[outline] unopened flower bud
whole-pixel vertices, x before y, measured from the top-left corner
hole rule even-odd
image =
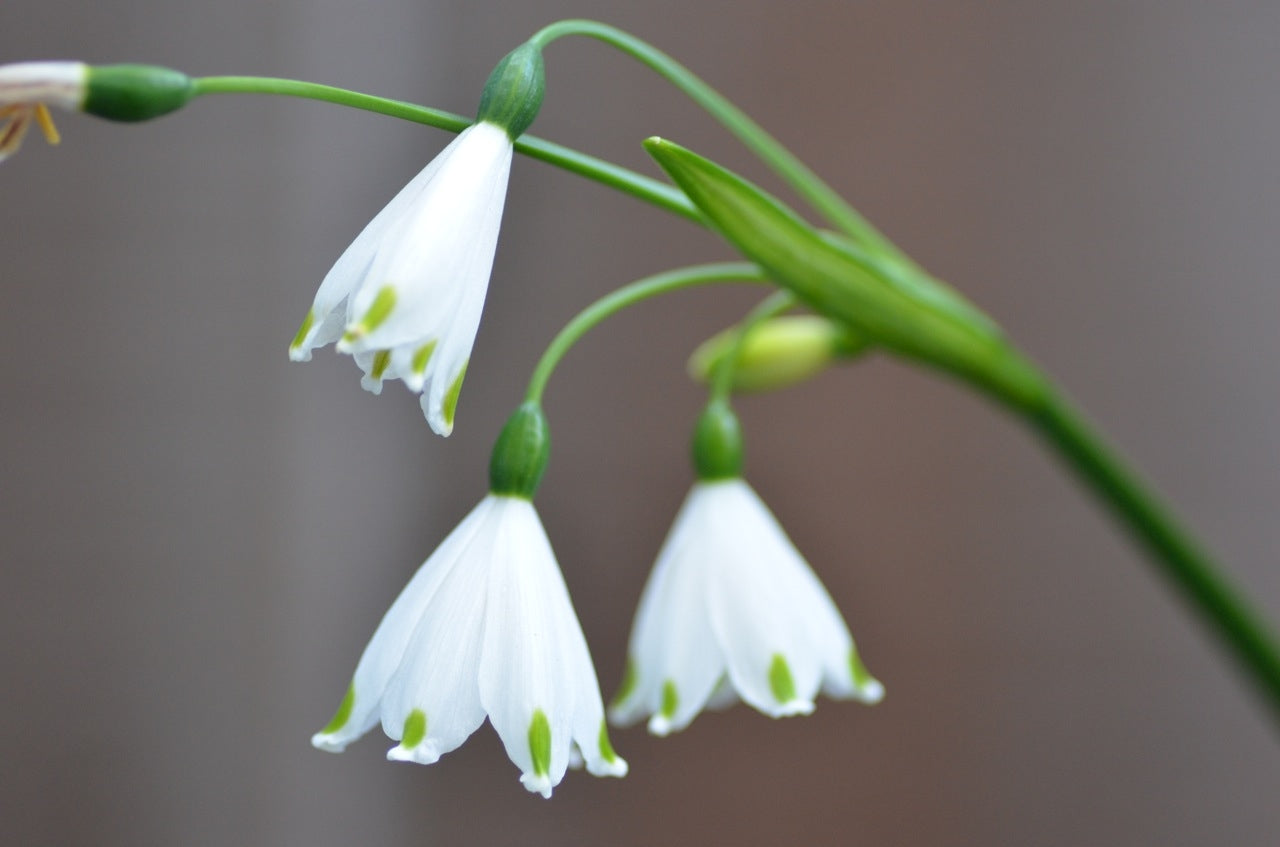
[[[733,372],[732,389],[737,392],[763,392],[798,384],[815,376],[837,361],[854,357],[866,351],[868,345],[853,333],[822,317],[809,315],[796,315],[773,318],[762,322],[753,328],[745,339]],[[709,382],[725,357],[732,353],[737,343],[739,328],[731,327],[702,343],[689,358],[688,371],[695,380]]]

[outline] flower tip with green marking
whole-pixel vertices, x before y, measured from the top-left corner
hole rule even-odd
[[[338,351],[352,355],[363,372],[362,385],[376,395],[386,380],[400,379],[410,391],[421,394],[424,415],[435,432],[446,437],[452,431],[458,398],[482,314],[497,243],[513,151],[512,141],[504,129],[484,120],[463,131],[374,217],[328,272],[288,350],[291,361],[307,361],[313,349],[333,343]]]
[[[608,712],[614,724],[629,725],[648,717],[649,732],[662,736],[685,728],[702,710],[724,708],[739,700],[774,718],[812,713],[817,695],[874,703],[884,691],[862,664],[847,626],[827,591],[759,497],[741,477],[741,435],[727,402],[712,401],[698,422],[694,440],[694,464],[699,477],[677,515],[642,594],[628,646],[628,661],[623,683]]]
[[[391,760],[430,765],[461,745],[487,718],[498,733],[527,790],[548,798],[570,768],[584,767],[594,776],[625,776],[627,765],[610,744],[598,683],[588,648],[546,534],[530,499],[517,493],[491,493],[467,516],[417,571],[383,618],[360,659],[348,691],[332,720],[311,739],[316,748],[337,753],[378,724],[395,743],[386,756]],[[518,413],[517,421],[529,420],[529,413]]]

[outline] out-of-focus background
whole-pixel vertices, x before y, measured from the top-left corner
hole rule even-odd
[[[489,727],[431,768],[386,763],[380,734],[335,757],[312,750],[307,738],[330,717],[369,634],[412,570],[484,492],[488,449],[545,342],[588,299],[651,271],[731,255],[713,235],[538,162],[516,161],[489,302],[451,439],[433,437],[406,391],[364,394],[351,361],[324,350],[310,365],[289,365],[284,350],[326,269],[361,227],[449,138],[436,130],[315,103],[221,97],[139,127],[58,115],[66,141],[54,151],[36,137],[0,170],[4,329],[0,336],[0,842],[17,845],[794,844],[1273,845],[1280,828],[1280,747],[1273,722],[1123,536],[1016,422],[953,384],[888,361],[871,361],[775,396],[743,400],[750,477],[830,588],[888,696],[877,708],[822,701],[814,717],[772,722],[740,706],[661,741],[634,729],[613,735],[633,774],[621,782],[570,775],[549,802],[526,793]],[[590,14],[652,39],[744,106],[924,264],[991,312],[1081,403],[1197,530],[1260,609],[1280,619],[1280,333],[1280,5],[1257,2],[738,2],[224,2],[5,0],[0,7],[0,61],[52,58],[166,63],[195,74],[250,73],[306,78],[471,113],[490,66],[538,27],[559,17]],[[618,318],[572,353],[547,394],[556,449],[538,501],[609,695],[617,682],[637,593],[690,479],[685,444],[702,395],[682,374],[687,351],[749,307],[755,291],[679,295]],[[652,173],[639,140],[661,133],[779,188],[723,131],[645,69],[593,42],[564,41],[548,51],[548,97],[534,132]]]

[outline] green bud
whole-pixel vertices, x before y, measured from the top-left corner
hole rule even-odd
[[[765,392],[801,383],[817,375],[838,360],[852,358],[866,351],[870,346],[853,332],[819,316],[797,315],[769,319],[755,326],[747,336],[734,366],[732,387],[735,392]],[[737,343],[740,327],[730,327],[702,343],[689,358],[688,371],[694,379],[705,383],[710,382],[726,356],[732,353]]]
[[[513,141],[531,125],[540,110],[545,90],[544,66],[540,47],[527,42],[515,49],[500,61],[489,77],[482,93],[476,120],[489,122],[502,127]]]
[[[145,121],[174,111],[184,106],[195,94],[194,82],[186,75],[176,70],[154,66],[130,64],[89,66],[83,111],[105,119],[124,122]]]
[[[735,478],[741,476],[743,463],[743,440],[739,420],[726,401],[714,399],[703,411],[695,427],[692,449],[694,467],[700,480],[709,481]]]
[[[493,449],[490,466],[490,490],[494,494],[518,497],[531,500],[541,480],[549,459],[550,439],[547,421],[539,403],[525,403],[518,408],[505,424]]]

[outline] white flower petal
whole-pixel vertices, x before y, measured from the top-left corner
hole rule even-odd
[[[635,691],[613,710],[614,720],[624,722],[641,714],[650,714],[649,731],[662,736],[684,728],[703,707],[725,670],[725,663],[709,623],[707,606],[711,558],[719,554],[704,531],[710,503],[704,490],[696,487],[686,499],[663,546],[641,602],[630,649],[635,677]]]
[[[380,707],[384,733],[402,743],[388,753],[389,758],[429,764],[460,745],[483,723],[484,715],[476,682],[487,613],[486,589],[494,542],[493,533],[502,523],[488,497],[471,512],[477,521],[477,528],[457,554],[458,565],[452,568],[425,606],[399,666],[389,682]],[[417,738],[405,737],[409,719],[418,712],[421,732]]]
[[[0,107],[10,105],[43,103],[69,110],[79,110],[84,102],[87,67],[84,63],[64,61],[26,62],[0,65]]]
[[[716,560],[715,588],[709,596],[710,623],[725,654],[730,678],[741,699],[767,714],[778,716],[810,712],[821,681],[822,664],[810,641],[805,615],[811,611],[796,600],[794,564],[808,568],[758,496],[741,479],[701,484],[713,504],[709,520],[714,522],[721,554]]]
[[[399,666],[416,628],[432,598],[482,528],[484,513],[478,506],[453,531],[417,571],[384,616],[358,663],[349,692],[350,704],[345,700],[338,714],[346,713],[345,720],[334,722],[312,738],[313,746],[333,752],[339,752],[378,723],[380,702],[389,682]]]
[[[388,235],[386,249],[379,249],[364,283],[355,294],[351,306],[352,319],[356,321],[372,306],[380,290],[390,286],[396,293],[396,307],[375,327],[371,327],[359,343],[366,347],[392,347],[422,336],[424,324],[438,311],[442,293],[462,292],[463,298],[477,297],[483,303],[496,246],[513,151],[511,141],[501,129],[483,122],[463,131],[451,147],[450,156]]]
[[[561,781],[568,765],[575,691],[567,678],[574,670],[565,653],[563,619],[574,615],[552,549],[531,502],[521,498],[489,496],[504,515],[494,542],[495,566],[489,585],[487,623],[479,672],[480,699],[513,762],[523,771],[522,781],[529,790],[549,796],[553,787]]]

